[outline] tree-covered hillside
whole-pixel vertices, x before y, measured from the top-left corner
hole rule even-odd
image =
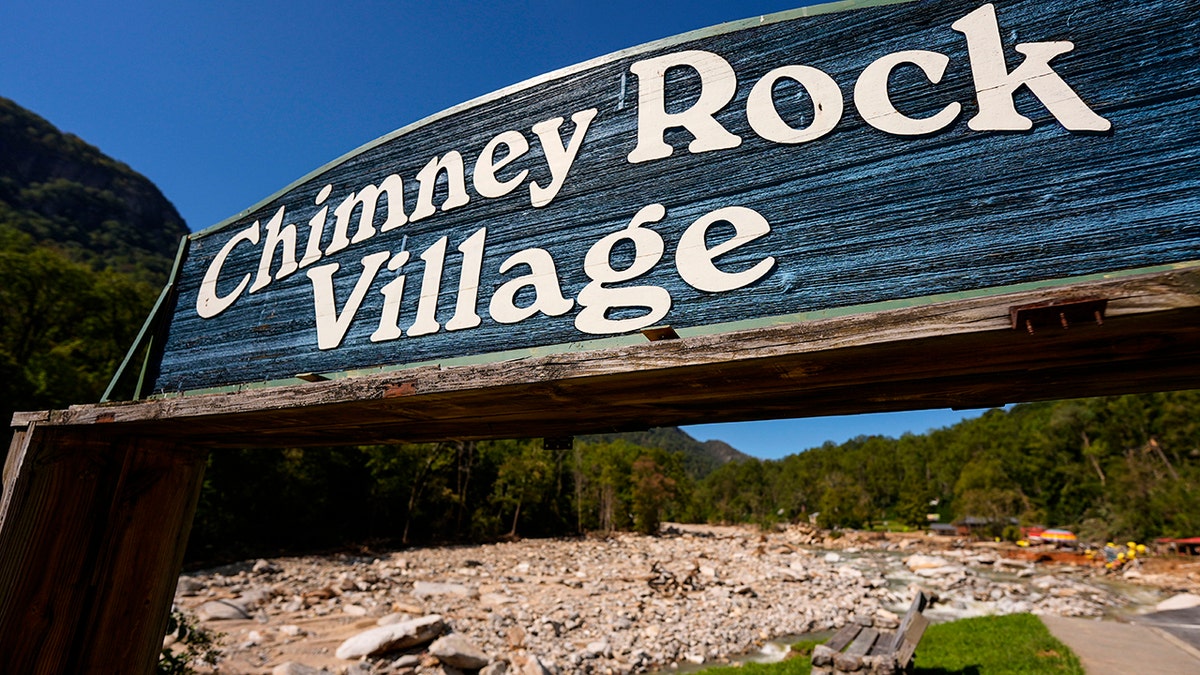
[[[1145,539],[1158,536],[1200,536],[1200,391],[1185,391],[1017,405],[923,435],[907,435],[901,438],[861,437],[840,445],[830,444],[774,462],[747,461],[723,466],[696,486],[693,517],[705,520],[763,522],[816,516],[826,526],[859,527],[889,521],[923,526],[928,513],[939,513],[943,522],[969,516],[991,520],[1000,536],[1011,518],[1024,525],[1068,526],[1090,541]]]
[[[6,251],[36,247],[52,249],[97,271],[116,271],[160,287],[164,283],[180,240],[188,231],[182,217],[152,182],[72,134],[63,133],[47,121],[7,99],[0,97],[0,210],[0,244]]]
[[[61,132],[44,119],[0,97],[0,416],[6,424],[15,410],[54,408],[98,399],[138,331],[167,276],[181,237],[188,231],[180,215],[151,182],[72,135]]]

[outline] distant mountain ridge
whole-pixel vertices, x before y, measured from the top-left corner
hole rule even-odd
[[[678,427],[665,427],[651,429],[646,431],[591,435],[581,439],[588,442],[610,442],[616,440],[622,440],[645,447],[657,448],[671,452],[682,452],[684,456],[684,467],[688,474],[694,478],[702,478],[727,463],[745,460],[752,457],[719,440],[699,441]]]
[[[181,238],[189,231],[181,215],[154,184],[141,175],[72,134],[62,132],[46,120],[6,98],[0,97],[0,248],[14,249],[23,244],[50,247],[95,269],[111,269],[160,285],[164,283]]]
[[[0,418],[7,424],[15,410],[42,410],[98,400],[136,335],[167,277],[181,239],[189,231],[177,210],[148,179],[94,147],[8,99],[0,98]],[[131,382],[114,393],[118,396],[131,394]]]

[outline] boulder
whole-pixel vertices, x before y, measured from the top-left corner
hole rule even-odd
[[[1191,608],[1200,606],[1200,596],[1189,593],[1181,593],[1160,602],[1156,606],[1156,611],[1166,611]]]
[[[429,648],[429,653],[436,657],[443,664],[466,670],[477,670],[487,665],[491,660],[487,655],[468,639],[460,634],[451,633],[436,640]]]
[[[358,659],[364,656],[373,656],[422,645],[432,641],[446,628],[443,619],[440,615],[430,615],[409,621],[378,627],[358,634],[344,641],[336,651],[336,656],[341,659],[350,660]]]

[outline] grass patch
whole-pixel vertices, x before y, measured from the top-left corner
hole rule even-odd
[[[997,617],[979,617],[931,626],[918,647],[914,661],[914,672],[926,675],[957,673],[986,675],[1061,673],[1075,675],[1083,675],[1084,671],[1077,657],[1064,645],[1052,636],[1038,617],[1028,614],[1019,614]]]
[[[1083,675],[1084,671],[1077,658],[1067,647],[1053,637],[1037,617],[1029,614],[981,617],[930,626],[917,649],[913,672],[919,675],[1003,675],[1060,673],[1072,675]],[[793,646],[793,656],[779,663],[721,667],[703,670],[704,675],[809,675],[811,669],[810,656],[812,648],[818,642],[804,641]]]

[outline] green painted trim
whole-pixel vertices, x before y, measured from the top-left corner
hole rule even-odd
[[[189,235],[190,239],[199,239],[223,230],[299,186],[310,181],[324,172],[347,162],[380,145],[418,130],[436,121],[499,99],[505,96],[631,56],[685,42],[734,32],[759,26],[808,17],[873,7],[907,3],[917,0],[843,0],[728,22],[631,47],[538,76],[457,105],[400,128],[365,144],[310,172],[259,202],[214,225]]]
[[[1051,289],[1082,283],[1111,280],[1141,275],[1200,268],[1200,260],[1018,284],[849,306],[817,311],[774,316],[676,330],[681,338],[705,336],[759,328],[817,321],[846,316],[872,313],[1043,289]],[[432,366],[445,368],[513,361],[552,355],[621,347],[648,343],[640,333],[531,348],[488,353],[441,360],[428,361],[320,374],[330,380],[408,370]],[[147,399],[165,399],[219,393],[231,393],[262,388],[306,384],[296,377],[275,380],[152,395]]]
[[[190,235],[181,238],[169,277],[135,339],[108,385],[100,400],[101,403],[108,402],[113,391],[124,374],[129,364],[140,349],[152,342],[153,331],[161,321],[165,320],[165,302],[172,292],[181,272],[183,259],[191,238]],[[134,399],[139,399],[143,386],[145,375],[150,363],[148,352],[140,371]]]

